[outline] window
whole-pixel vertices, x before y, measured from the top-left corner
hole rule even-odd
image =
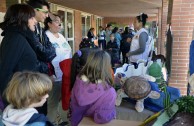
[[[102,26],[102,18],[98,17],[96,19],[96,32],[98,35],[99,31],[99,26]]]
[[[88,15],[82,14],[82,20],[81,18],[82,22],[82,37],[86,37],[88,32],[91,27],[91,15]]]

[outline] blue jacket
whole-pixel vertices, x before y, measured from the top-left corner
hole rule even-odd
[[[189,61],[189,68],[190,74],[191,76],[194,72],[194,40],[192,40],[190,47]]]
[[[47,117],[42,114],[35,113],[26,124],[25,126],[55,126],[50,122],[48,121]]]

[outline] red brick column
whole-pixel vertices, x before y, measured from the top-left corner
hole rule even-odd
[[[0,12],[6,12],[6,0],[0,0]]]
[[[82,32],[81,25],[82,27],[81,21],[82,23],[81,18],[81,12],[76,10],[74,12],[74,34],[75,38],[74,36],[75,43],[74,44],[75,50],[76,52],[79,48],[79,45],[82,39],[82,34],[81,30]]]
[[[174,38],[172,57],[172,74],[170,78],[170,86],[172,86],[176,87],[180,89],[182,94],[184,95],[186,94],[187,84],[187,80],[189,61],[189,48],[192,38],[193,29],[194,25],[194,0],[174,0],[173,3],[172,22],[172,30]]]
[[[161,36],[162,34],[161,39],[161,46],[160,44],[161,48],[161,54],[165,55],[165,48],[166,38],[166,34],[167,28],[166,30],[167,26],[166,28],[167,24],[167,20],[168,12],[168,0],[163,0],[162,5],[162,19],[160,20],[162,20],[161,24],[162,22],[161,26],[162,24],[161,28],[162,26],[162,31]]]
[[[159,8],[158,11],[158,35],[157,48],[157,54],[161,54],[162,50],[161,52],[162,42],[162,8]]]
[[[105,25],[103,25],[105,28],[106,24],[107,24],[111,22],[116,22],[114,23],[120,24],[124,26],[131,25],[133,23],[134,19],[134,17],[105,17],[104,20],[103,24]]]

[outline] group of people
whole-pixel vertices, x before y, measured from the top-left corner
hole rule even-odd
[[[0,93],[5,107],[6,107],[3,113],[3,123],[7,125],[11,125],[15,124],[20,125],[26,124],[34,122],[45,122],[50,121],[53,125],[57,117],[57,113],[61,112],[61,118],[63,119],[62,115],[66,115],[60,106],[62,79],[62,72],[59,65],[60,62],[66,59],[72,58],[72,50],[70,46],[62,34],[59,33],[61,29],[61,20],[59,15],[53,14],[49,12],[49,5],[47,1],[43,0],[29,0],[24,4],[15,4],[9,7],[5,15],[4,20],[0,25],[0,27],[3,31],[2,33],[3,39],[1,43],[0,50]],[[28,118],[23,118],[21,115],[30,112],[27,108],[34,108],[35,106],[37,111],[32,111]],[[48,119],[41,115],[33,114],[38,112],[42,114],[47,115]],[[9,114],[15,111],[14,118]],[[40,83],[39,86],[41,87],[36,87],[34,83]],[[25,87],[20,87],[28,83],[30,83]],[[44,24],[44,28],[41,27],[40,23]],[[38,104],[38,102],[45,103],[43,104]],[[17,119],[21,116],[21,120]],[[45,78],[47,81],[43,82]],[[13,95],[16,97],[9,97]],[[42,102],[41,99],[45,99]],[[20,80],[23,78],[22,82]],[[48,102],[45,100],[48,99]],[[25,111],[22,110],[25,108]],[[48,82],[48,84],[44,83]],[[19,91],[22,89],[23,91]],[[10,93],[6,92],[10,91]]]
[[[9,7],[5,15],[4,20],[0,25],[0,27],[3,31],[2,35],[4,36],[0,46],[0,96],[2,97],[5,108],[2,108],[3,110],[2,120],[5,125],[39,125],[41,126],[45,124],[49,126],[56,125],[64,125],[67,123],[56,124],[55,120],[57,119],[58,113],[63,121],[66,115],[63,110],[68,110],[70,121],[72,126],[77,126],[83,118],[85,116],[93,117],[96,123],[105,123],[110,121],[116,117],[115,103],[116,97],[116,93],[113,84],[114,73],[111,67],[119,60],[119,51],[122,46],[126,47],[126,43],[121,43],[121,38],[117,27],[111,32],[111,25],[107,25],[107,35],[103,35],[103,29],[101,26],[101,31],[99,35],[99,46],[101,43],[104,50],[97,48],[89,48],[83,47],[72,56],[72,50],[68,43],[62,34],[59,33],[61,26],[61,21],[60,16],[49,12],[49,3],[45,0],[29,0],[24,4],[15,4]],[[128,58],[130,55],[130,61],[134,63],[136,58],[145,58],[147,53],[146,48],[146,44],[148,40],[148,33],[144,28],[146,21],[147,15],[143,14],[136,17],[135,24],[135,28],[138,30],[137,34],[133,38],[128,35],[125,38],[128,44],[132,39],[130,50],[125,52]],[[92,37],[94,34],[88,32],[88,37],[93,41]],[[106,45],[104,39],[108,40],[108,36],[110,39]],[[44,28],[41,27],[40,23],[44,23]],[[126,28],[126,34],[128,33]]]
[[[111,60],[112,66],[113,68],[117,66],[119,64],[121,64],[121,59],[120,55],[122,52],[122,64],[127,63],[131,63],[136,65],[136,63],[139,59],[143,59],[146,61],[148,57],[150,43],[148,42],[149,40],[149,36],[147,31],[145,28],[146,21],[148,17],[146,14],[142,14],[138,16],[137,16],[134,21],[134,26],[136,33],[134,33],[134,29],[131,27],[125,27],[125,28],[124,32],[120,32],[119,28],[115,26],[113,30],[112,28],[112,24],[108,24],[104,31],[102,26],[99,27],[99,32],[97,36],[97,38],[94,33],[95,29],[93,28],[90,29],[87,36],[89,41],[94,44],[94,40],[98,38],[98,47],[102,49],[107,51],[111,56]],[[127,60],[130,59],[129,61]]]

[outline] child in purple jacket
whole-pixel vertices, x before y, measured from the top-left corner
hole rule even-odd
[[[77,126],[80,122],[84,116],[92,117],[94,120],[94,122],[102,124],[102,123],[106,123],[110,121],[116,117],[116,111],[115,106],[116,94],[115,90],[112,86],[113,84],[113,80],[112,75],[110,71],[111,67],[111,60],[109,55],[106,51],[98,50],[90,53],[87,59],[86,64],[80,72],[76,79],[74,86],[72,90],[71,103],[71,122],[72,126]]]

